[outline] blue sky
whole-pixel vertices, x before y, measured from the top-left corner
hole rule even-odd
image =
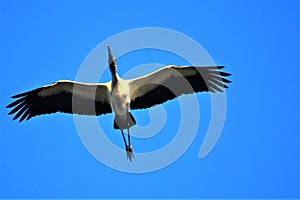
[[[82,3],[71,1],[42,1],[38,2],[22,1],[11,1],[1,2],[0,11],[1,72],[0,127],[0,198],[46,198],[81,198],[128,198],[132,197],[167,198],[224,198],[228,197],[247,198],[300,198],[299,186],[300,174],[300,143],[299,68],[299,27],[300,13],[298,1],[255,1],[211,1],[171,2],[152,1],[146,2],[87,1]],[[227,92],[227,112],[225,125],[221,137],[212,152],[202,160],[198,158],[199,147],[202,143],[210,115],[209,94],[197,94],[204,124],[190,147],[178,160],[168,167],[151,173],[141,174],[133,174],[116,171],[102,164],[87,151],[79,138],[71,115],[57,114],[39,117],[20,124],[12,120],[5,106],[12,101],[9,96],[62,79],[74,80],[82,63],[89,53],[100,43],[113,35],[129,29],[142,27],[162,27],[182,32],[195,40],[203,46],[217,64],[226,66],[226,70],[232,73],[230,88]],[[146,140],[134,139],[134,147],[138,150],[143,145],[152,150],[159,148],[173,137],[174,128],[172,124],[178,123],[178,105],[177,100],[164,104],[166,112],[173,112],[162,132],[155,138]],[[134,60],[134,54],[122,57],[119,64],[121,74],[131,69],[134,65],[149,61],[170,64],[186,64],[184,60],[157,51],[145,51],[136,54],[138,61]],[[108,137],[122,144],[120,134],[112,129],[112,115],[98,119],[107,122]],[[142,124],[149,121],[148,112],[134,111]],[[101,55],[106,62],[107,53]],[[108,80],[109,76],[103,78]]]

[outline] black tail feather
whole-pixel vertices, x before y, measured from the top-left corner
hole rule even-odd
[[[119,129],[123,130],[131,127],[135,125],[136,125],[136,121],[133,116],[129,111],[126,115],[126,118],[125,116],[121,116],[116,114],[115,116],[114,123],[114,129]]]

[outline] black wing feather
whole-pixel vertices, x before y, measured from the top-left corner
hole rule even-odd
[[[147,85],[142,85],[143,88],[152,88],[142,95],[136,97],[132,100],[130,105],[131,109],[141,109],[148,108],[175,98],[183,94],[189,94],[197,92],[223,92],[223,88],[229,88],[225,83],[230,83],[232,82],[224,77],[232,75],[229,73],[219,71],[225,67],[223,66],[213,66],[203,67],[191,66],[183,67],[171,66],[173,67],[168,67],[153,74],[153,76],[157,76],[159,72],[160,73],[165,73],[169,70],[172,75],[171,77],[165,78],[159,84],[151,83],[144,83]],[[176,70],[175,74],[172,70]],[[151,79],[151,77],[148,78]]]
[[[19,123],[20,122],[26,119],[27,120],[35,116],[59,112],[74,114],[91,115],[98,115],[110,113],[112,112],[109,102],[104,101],[104,102],[94,100],[94,98],[83,98],[66,91],[61,91],[60,93],[52,95],[48,95],[43,97],[39,95],[39,92],[45,88],[41,87],[33,90],[12,96],[13,99],[18,99],[5,107],[10,108],[14,108],[8,114],[16,114],[13,119],[14,120],[20,117]]]

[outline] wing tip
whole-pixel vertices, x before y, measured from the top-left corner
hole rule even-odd
[[[14,114],[13,110],[12,110],[7,114],[10,115]]]
[[[233,74],[226,72],[222,72],[221,75],[223,76],[227,76],[225,77],[230,76]]]
[[[20,116],[15,115],[13,118],[13,120],[15,120]]]
[[[6,108],[12,108],[13,107],[11,102],[10,104],[6,105]]]
[[[14,98],[19,98],[27,95],[28,93],[29,92],[26,92],[22,93],[11,96],[11,98],[16,99]]]
[[[225,83],[231,83],[231,80],[230,80],[223,78],[222,77],[222,81]]]

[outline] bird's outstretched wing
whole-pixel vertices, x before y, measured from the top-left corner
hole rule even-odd
[[[162,69],[155,72],[149,75],[144,76],[139,78],[130,80],[129,86],[131,93],[131,103],[130,105],[131,109],[141,109],[148,108],[175,98],[183,94],[189,94],[197,92],[203,92],[207,91],[212,92],[223,92],[223,88],[229,88],[224,84],[232,82],[224,77],[232,75],[229,73],[219,71],[225,67],[223,66],[209,66],[205,67],[191,66],[167,66]]]
[[[24,120],[24,119],[28,120],[33,117],[38,115],[47,114],[58,112],[62,112],[66,113],[88,115],[99,115],[108,113],[112,112],[110,104],[109,95],[108,95],[110,88],[109,86],[110,82],[103,84],[87,84],[78,82],[68,81],[62,80],[49,85],[16,95],[12,97],[15,101],[8,105],[7,108],[13,108],[8,114],[15,114],[14,120],[20,117],[20,122]]]

